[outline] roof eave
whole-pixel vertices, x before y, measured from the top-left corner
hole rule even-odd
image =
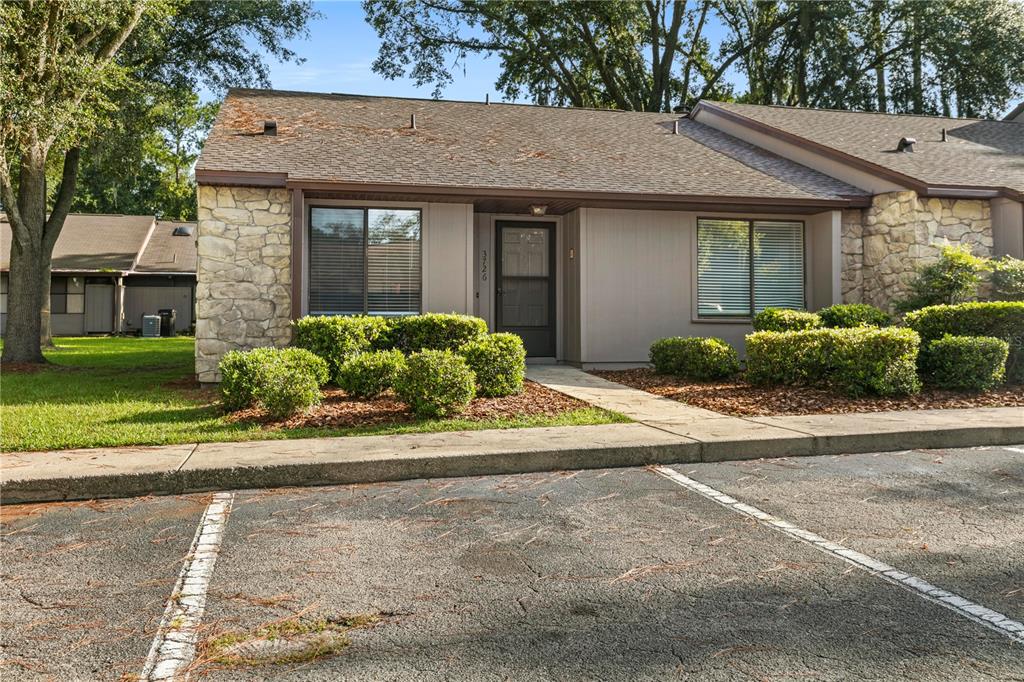
[[[215,185],[283,187],[308,191],[322,191],[419,194],[427,197],[456,195],[486,198],[565,199],[584,201],[590,200],[632,202],[649,204],[659,202],[670,203],[760,205],[835,208],[866,206],[870,204],[870,196],[838,196],[834,198],[766,197],[735,195],[699,195],[530,189],[519,188],[395,183],[370,183],[343,181],[327,181],[289,177],[281,173],[268,173],[196,170],[196,181],[201,184]]]

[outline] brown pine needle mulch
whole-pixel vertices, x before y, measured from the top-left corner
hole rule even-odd
[[[325,388],[322,403],[307,414],[295,416],[283,421],[273,421],[258,407],[235,412],[228,417],[231,421],[260,423],[270,428],[328,428],[368,427],[386,424],[397,424],[418,421],[407,406],[389,392],[378,398],[365,400],[350,397],[341,389]],[[496,419],[538,416],[554,416],[591,406],[587,403],[552,390],[531,381],[525,381],[523,392],[519,395],[497,398],[478,397],[471,402],[467,409],[455,418],[473,421],[483,421]]]
[[[786,386],[762,387],[752,385],[739,378],[733,380],[702,383],[654,373],[651,368],[615,371],[593,370],[592,374],[608,380],[697,407],[735,416],[767,416],[872,412],[902,410],[1024,406],[1024,385],[1005,386],[993,391],[984,393],[964,393],[940,389],[926,388],[918,395],[905,397],[877,397],[851,398],[819,388]]]

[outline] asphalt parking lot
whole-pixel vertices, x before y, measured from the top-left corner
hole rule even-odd
[[[713,500],[650,469],[615,469],[319,488],[243,491],[232,496],[197,631],[198,657],[187,668],[192,679],[397,680],[932,679],[1024,679],[1024,639],[981,622]],[[1017,622],[1024,617],[1024,448],[979,448],[677,466],[674,471],[791,524],[886,564]],[[2,679],[139,679],[166,619],[163,613],[211,495],[3,508],[3,576],[0,598]],[[332,657],[228,667],[209,653],[225,633],[245,633],[283,622],[341,622],[353,616],[377,622],[348,632],[349,645]]]

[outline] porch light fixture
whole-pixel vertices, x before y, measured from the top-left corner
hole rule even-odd
[[[547,205],[531,204],[529,207],[531,215],[535,217],[541,217],[545,215],[547,210]]]

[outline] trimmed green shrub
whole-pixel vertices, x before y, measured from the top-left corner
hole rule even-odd
[[[220,364],[222,401],[224,408],[229,411],[236,411],[258,403],[273,417],[282,418],[311,407],[320,401],[320,387],[329,380],[329,375],[326,361],[311,352],[297,347],[281,349],[265,347],[244,351],[231,351],[223,357]]]
[[[1009,353],[1006,365],[1006,380],[1011,383],[1024,383],[1024,302],[975,302],[953,305],[932,306],[907,314],[903,324],[919,333],[925,345],[946,335],[959,336],[988,336],[1001,339],[1009,343]]]
[[[791,332],[756,332],[746,337],[747,361],[747,380],[756,384],[824,385],[852,396],[875,394],[884,396],[913,394],[921,390],[915,367],[921,339],[915,331],[899,328],[858,327],[843,329],[820,329]]]
[[[896,302],[896,309],[901,312],[907,312],[934,305],[959,303],[976,295],[982,273],[989,267],[986,259],[972,255],[969,246],[947,246],[942,248],[939,260],[920,269],[915,279],[910,284],[910,295],[905,299]]]
[[[338,386],[353,396],[363,398],[375,398],[393,386],[396,379],[406,365],[404,354],[397,350],[382,350],[360,353],[350,357],[344,362],[339,370],[337,380]]]
[[[306,316],[293,323],[293,345],[311,351],[327,362],[331,378],[336,381],[338,371],[345,360],[356,354],[370,349],[379,336],[388,329],[388,322],[385,318],[372,316]]]
[[[994,337],[964,336],[947,336],[928,343],[922,353],[922,365],[930,382],[940,387],[958,390],[981,391],[989,390],[1001,384],[1005,377],[1005,367],[1010,345],[1006,341]]]
[[[256,384],[255,395],[257,401],[272,418],[283,419],[306,411],[320,402],[321,398],[320,384],[315,376],[307,371],[300,371],[286,362],[273,362],[261,371],[261,382]]]
[[[390,333],[392,346],[406,353],[414,353],[425,349],[434,350],[449,350],[456,351],[468,342],[484,337],[487,333],[487,325],[483,319],[471,316],[451,313],[451,314],[428,313],[395,319]]]
[[[990,261],[990,266],[992,273],[991,277],[993,292],[993,299],[1001,301],[1024,301],[1024,260],[1017,259],[1007,255],[1000,259]]]
[[[811,312],[778,308],[767,308],[755,316],[753,320],[753,327],[755,331],[798,331],[821,327],[821,321],[817,314]]]
[[[737,352],[727,342],[718,338],[690,337],[670,337],[655,341],[650,348],[650,360],[656,372],[662,374],[670,374],[685,378],[699,380],[709,380],[729,377],[737,373],[740,368]]]
[[[218,369],[221,375],[220,389],[222,406],[225,411],[232,412],[250,407],[255,401],[255,391],[259,371],[266,363],[269,356],[277,350],[273,348],[258,348],[247,351],[230,351],[224,354],[219,363]]]
[[[439,417],[452,415],[462,411],[475,396],[475,376],[463,357],[449,350],[428,350],[409,355],[405,370],[398,376],[394,388],[400,399],[409,405],[415,414],[422,417]]]
[[[476,376],[477,391],[480,396],[499,397],[517,394],[522,391],[526,368],[526,352],[522,339],[518,335],[509,333],[496,333],[468,342],[458,350]]]
[[[825,308],[817,312],[823,326],[829,328],[850,328],[862,326],[884,327],[892,325],[891,317],[883,310],[867,304],[837,304]]]

